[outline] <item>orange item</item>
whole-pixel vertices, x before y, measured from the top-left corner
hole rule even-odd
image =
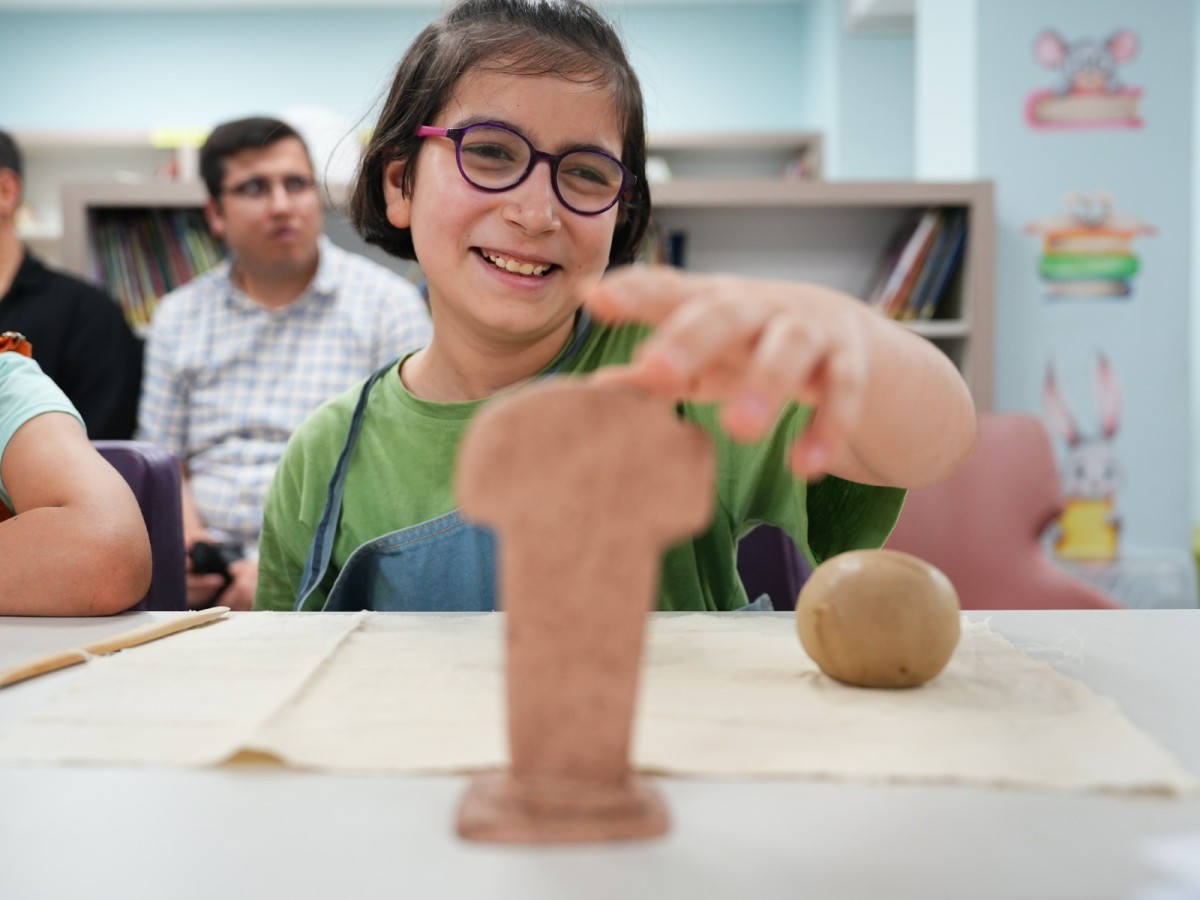
[[[14,331],[0,333],[0,352],[13,351],[21,354],[32,359],[32,344],[21,334]]]

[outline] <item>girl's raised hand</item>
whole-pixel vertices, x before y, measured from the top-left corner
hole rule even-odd
[[[813,406],[817,413],[802,439],[792,448],[789,463],[799,477],[814,478],[831,471],[853,473],[857,468],[850,445],[862,412],[868,380],[868,333],[874,314],[854,298],[814,285],[729,276],[690,275],[673,268],[636,266],[611,272],[584,298],[587,310],[599,320],[610,323],[639,322],[657,327],[629,365],[600,370],[597,380],[634,385],[671,398],[720,403],[723,428],[736,440],[753,441],[767,434],[786,401]]]

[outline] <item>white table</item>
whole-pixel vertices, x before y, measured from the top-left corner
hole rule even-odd
[[[1200,831],[1200,800],[924,786],[877,786],[792,780],[724,781],[664,779],[659,782],[674,820],[664,839],[623,845],[528,848],[466,844],[454,836],[453,819],[466,779],[322,774],[243,764],[206,771],[118,767],[0,767],[0,898],[170,898],[492,898],[801,898],[812,900],[870,897],[973,900],[1132,898],[1158,878],[1140,855],[1146,839]],[[972,613],[1041,660],[1116,700],[1132,720],[1153,734],[1195,772],[1200,772],[1200,610]],[[0,619],[0,668],[172,613],[142,613],[96,620]],[[76,668],[0,690],[0,734],[5,732],[76,674]]]

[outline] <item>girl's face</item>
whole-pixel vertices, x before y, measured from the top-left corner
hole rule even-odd
[[[435,326],[435,343],[463,339],[477,346],[525,347],[543,340],[553,344],[569,332],[582,289],[597,282],[605,271],[618,215],[618,205],[598,215],[584,216],[565,208],[554,194],[549,165],[540,161],[524,182],[506,192],[488,193],[467,183],[458,167],[453,140],[428,136],[411,164],[415,166],[412,196],[404,198],[400,189],[404,163],[392,162],[384,172],[388,217],[393,226],[411,228],[416,254],[428,283]],[[483,70],[462,77],[449,104],[426,126],[453,127],[484,121],[503,123],[522,133],[538,150],[557,154],[576,147],[599,147],[620,159],[622,136],[609,91],[551,76],[523,76]]]

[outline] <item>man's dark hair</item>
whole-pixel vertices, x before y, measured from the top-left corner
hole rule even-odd
[[[423,31],[401,59],[372,136],[364,152],[350,201],[350,219],[362,238],[397,257],[415,259],[411,230],[394,228],[387,218],[382,176],[389,162],[405,161],[402,189],[411,196],[415,158],[423,142],[415,133],[451,100],[453,89],[463,75],[481,67],[518,75],[555,75],[610,90],[623,137],[621,160],[638,180],[621,200],[609,261],[612,266],[633,261],[650,218],[650,197],[645,173],[646,143],[643,100],[640,85],[617,34],[605,19],[583,0],[461,0]]]
[[[225,160],[236,153],[249,149],[261,149],[288,138],[295,138],[300,142],[311,165],[311,155],[302,137],[290,126],[284,122],[273,118],[260,116],[244,118],[223,123],[214,129],[200,149],[199,160],[200,172],[210,197],[215,200],[219,197],[225,172]]]
[[[23,162],[21,153],[19,148],[9,133],[0,129],[0,169],[9,169],[13,171],[19,176],[23,176]]]

